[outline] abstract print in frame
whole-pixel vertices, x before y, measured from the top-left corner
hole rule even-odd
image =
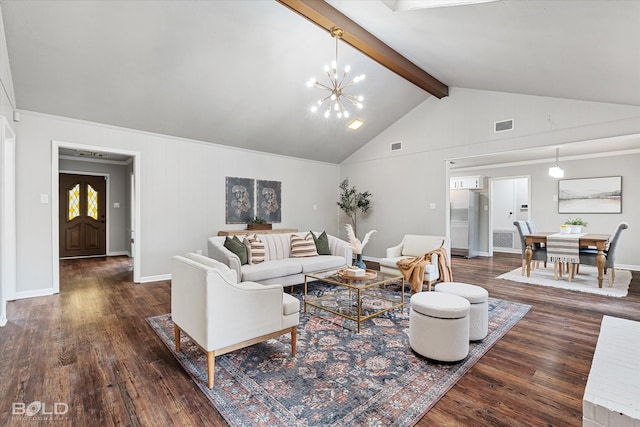
[[[558,180],[558,213],[622,213],[622,189],[621,185],[622,181],[622,176],[609,177],[591,178]]]
[[[257,201],[256,206],[257,216],[265,219],[269,223],[281,223],[281,208],[282,204],[281,197],[281,182],[277,181],[257,180]]]
[[[226,224],[249,223],[254,217],[254,200],[255,180],[247,178],[226,177]]]

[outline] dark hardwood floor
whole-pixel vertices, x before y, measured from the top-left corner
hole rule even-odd
[[[8,324],[0,329],[0,426],[102,426],[113,425],[136,426],[218,426],[226,424],[146,323],[146,317],[170,312],[170,281],[134,285],[130,260],[124,257],[61,261],[61,291],[58,295],[15,301],[8,304]],[[624,298],[613,298],[527,285],[494,279],[502,273],[520,266],[520,256],[498,255],[492,258],[452,259],[454,280],[482,285],[495,297],[533,305],[531,311],[477,363],[434,407],[420,422],[419,426],[582,426],[582,398],[603,314],[640,321],[640,272],[634,272],[629,295]],[[20,403],[27,405],[35,401],[44,402],[45,412],[53,412],[55,402],[67,404],[68,412],[58,415],[12,415],[12,410],[20,412]]]

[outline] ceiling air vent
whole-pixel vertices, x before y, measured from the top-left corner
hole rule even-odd
[[[513,118],[508,120],[500,121],[494,123],[494,132],[496,133],[513,130],[514,126],[514,122]]]
[[[402,142],[400,141],[396,142],[394,142],[390,144],[390,151],[397,151],[402,149]]]

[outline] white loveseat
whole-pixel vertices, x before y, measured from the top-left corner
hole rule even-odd
[[[208,256],[225,264],[236,272],[240,281],[251,281],[266,284],[280,284],[284,286],[299,284],[304,282],[304,275],[322,270],[341,267],[352,263],[352,247],[348,242],[327,234],[329,247],[331,255],[322,255],[307,257],[291,257],[290,242],[292,233],[305,238],[308,232],[290,233],[256,234],[265,245],[265,261],[257,264],[247,264],[241,265],[239,257],[233,253],[224,246],[226,236],[216,236],[208,238]],[[313,232],[317,236],[321,233]]]
[[[215,357],[248,346],[291,332],[291,354],[295,357],[297,328],[299,322],[300,300],[284,292],[282,285],[263,285],[252,282],[236,282],[236,273],[225,265],[212,259],[196,254],[188,254],[184,256],[176,256],[172,258],[171,313],[174,324],[176,351],[180,352],[180,333],[183,332],[202,349],[206,352],[208,369],[208,387],[213,388]]]
[[[383,272],[396,275],[402,274],[396,263],[402,259],[414,258],[419,257],[431,251],[445,246],[446,238],[441,236],[415,235],[405,235],[399,245],[386,249],[386,257],[380,259],[380,271]],[[438,256],[435,253],[431,258],[431,264],[425,266],[424,277],[424,281],[430,286],[438,280],[440,276],[438,265]]]

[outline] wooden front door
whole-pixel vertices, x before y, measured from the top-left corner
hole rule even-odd
[[[60,173],[59,178],[59,223],[60,257],[76,257],[102,255],[106,255],[106,176],[92,176]]]

